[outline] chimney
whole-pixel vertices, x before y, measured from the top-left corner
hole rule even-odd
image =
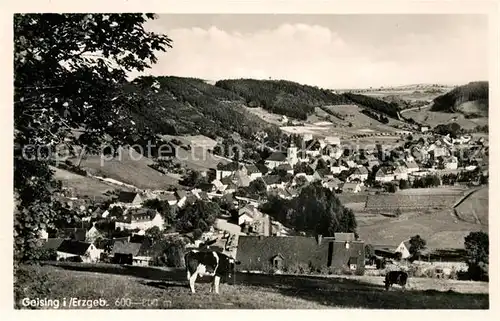
[[[320,234],[318,235],[317,236],[317,241],[318,245],[321,245],[322,241],[322,235]]]
[[[259,240],[263,240],[264,236],[262,235],[260,235],[258,236]]]

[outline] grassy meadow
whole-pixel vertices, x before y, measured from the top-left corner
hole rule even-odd
[[[190,293],[183,271],[173,272],[166,272],[160,277],[150,275],[136,276],[129,273],[122,275],[70,270],[52,266],[22,266],[21,270],[30,275],[44,276],[49,293],[44,295],[48,298],[57,299],[76,297],[82,299],[105,299],[108,305],[100,308],[115,309],[119,308],[134,309],[271,309],[314,309],[337,308],[400,309],[489,309],[488,283],[456,281],[438,281],[431,279],[411,279],[410,288],[403,292],[397,285],[387,292],[383,287],[383,277],[325,277],[278,275],[237,274],[235,284],[220,284],[220,295],[209,294],[209,283],[196,283],[196,294]],[[22,290],[17,296],[17,301],[26,296],[34,296],[39,284],[30,279],[18,285]],[[116,304],[122,298],[121,304]]]

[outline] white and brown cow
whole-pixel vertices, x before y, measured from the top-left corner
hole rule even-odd
[[[230,277],[234,270],[234,266],[241,263],[235,259],[217,251],[204,251],[192,250],[185,255],[185,261],[187,276],[192,294],[196,292],[194,287],[197,277],[209,276],[213,277],[212,284],[209,292],[215,291],[216,294],[219,294],[219,286],[221,277]]]

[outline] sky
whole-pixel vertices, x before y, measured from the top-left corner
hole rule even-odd
[[[158,19],[147,23],[146,29],[167,35],[173,40],[172,48],[158,55],[158,62],[146,73],[154,76],[169,75],[200,78],[213,81],[224,79],[244,78],[267,79],[284,79],[329,89],[362,88],[423,83],[462,84],[478,80],[488,80],[488,16],[474,15],[440,15],[436,14],[414,15],[338,15],[232,14],[221,15],[209,14],[160,14]]]

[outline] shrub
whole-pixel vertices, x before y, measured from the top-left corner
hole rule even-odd
[[[47,272],[40,270],[39,266],[34,265],[32,266],[22,267],[14,266],[14,307],[17,309],[26,308],[20,304],[23,298],[38,298],[49,297],[51,284],[47,275]]]

